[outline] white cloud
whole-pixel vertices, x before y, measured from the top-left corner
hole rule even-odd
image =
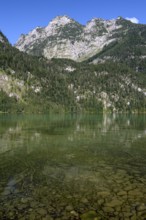
[[[126,17],[126,20],[128,20],[132,22],[133,23],[134,23],[138,24],[139,22],[139,20],[138,19],[134,17],[130,18]]]

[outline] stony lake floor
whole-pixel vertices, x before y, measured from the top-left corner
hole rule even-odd
[[[17,123],[13,121],[5,125],[6,129],[0,129],[1,139],[1,145],[6,147],[1,149],[0,158],[0,219],[5,220],[13,219],[14,220],[72,220],[76,219],[81,220],[100,220],[104,219],[123,220],[142,220],[146,219],[146,155],[145,145],[146,141],[145,124],[145,119],[141,120],[142,125],[142,129],[139,129],[138,118],[131,119],[125,127],[126,118],[116,122],[109,118],[105,120],[101,119],[82,121],[82,119],[78,120],[68,120],[64,119],[58,122],[51,121],[49,128],[43,130],[39,120],[36,124],[36,119],[31,121],[31,125],[23,119],[17,119]],[[128,125],[134,121],[134,125]],[[11,148],[8,147],[11,142]],[[6,121],[2,120],[3,124]]]

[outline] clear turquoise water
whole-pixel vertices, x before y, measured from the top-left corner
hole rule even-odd
[[[146,115],[29,115],[25,116],[19,115],[0,115],[0,219],[39,219],[65,219],[95,219],[146,219]]]

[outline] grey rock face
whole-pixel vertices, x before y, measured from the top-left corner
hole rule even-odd
[[[42,55],[49,59],[52,58],[67,58],[72,59],[77,61],[81,61],[86,59],[96,54],[102,50],[104,46],[116,40],[115,34],[122,26],[117,23],[118,19],[106,20],[95,18],[90,21],[84,26],[80,24],[74,20],[66,16],[58,16],[49,23],[47,27],[41,28],[43,27],[38,27],[33,30],[26,35],[21,35],[16,44],[15,47],[22,51],[26,52],[33,55],[38,55],[38,56]]]

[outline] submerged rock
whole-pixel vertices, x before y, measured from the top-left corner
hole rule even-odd
[[[109,191],[100,191],[102,192],[98,192],[98,195],[104,198],[110,196],[111,194],[111,192]]]
[[[43,208],[39,208],[38,210],[37,208],[37,213],[38,213],[42,216],[43,216],[47,215],[47,211]]]
[[[74,210],[70,212],[70,214],[76,217],[79,217],[79,214],[75,211]]]
[[[74,209],[72,205],[68,205],[66,208],[66,211],[72,211]]]
[[[146,205],[144,204],[142,204],[140,205],[135,209],[139,212],[144,211],[146,211]]]
[[[81,201],[83,204],[88,204],[89,203],[88,199],[84,198],[82,198]]]
[[[125,191],[120,191],[116,194],[119,196],[123,196],[127,195],[127,192]]]
[[[106,203],[105,206],[110,207],[112,207],[121,206],[123,202],[122,201],[117,199],[115,199],[111,200],[111,201]]]
[[[88,212],[83,214],[79,217],[81,217],[81,220],[98,220],[99,219],[96,212],[94,211],[88,211]]]
[[[103,211],[109,213],[113,213],[114,211],[115,210],[111,207],[105,207],[104,206]]]

